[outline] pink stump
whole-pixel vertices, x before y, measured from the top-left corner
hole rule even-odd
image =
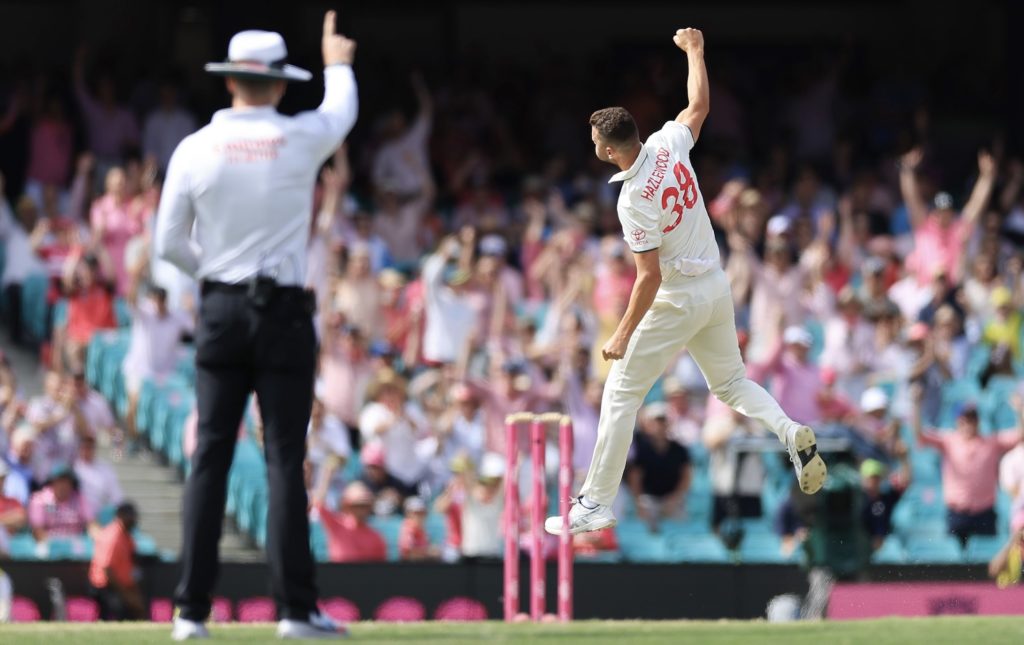
[[[531,601],[530,605],[531,617],[534,621],[541,621],[545,612],[545,576],[546,572],[543,547],[546,506],[544,481],[545,477],[545,445],[546,426],[539,417],[535,417],[531,425],[531,464],[532,484],[531,507],[532,512],[531,533],[531,559],[530,563],[531,585]]]
[[[558,564],[558,587],[557,610],[559,620],[563,622],[571,621],[573,613],[573,539],[569,529],[569,513],[574,475],[573,462],[573,429],[570,417],[565,416],[559,424],[559,510],[562,520],[562,530],[559,539]]]
[[[505,502],[504,535],[505,539],[504,560],[504,618],[506,622],[513,622],[519,611],[519,505],[518,482],[518,443],[517,422],[513,417],[506,420],[506,447]]]

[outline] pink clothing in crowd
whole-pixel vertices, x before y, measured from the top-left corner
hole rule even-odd
[[[942,476],[944,497],[947,507],[958,513],[975,514],[993,508],[995,503],[1000,458],[1019,442],[1020,432],[1014,429],[989,436],[977,436],[969,438],[958,432],[925,432],[920,439],[921,445],[936,448],[942,456]]]
[[[51,487],[47,486],[30,497],[28,508],[28,517],[30,526],[34,529],[42,529],[46,531],[48,536],[72,537],[82,535],[93,518],[92,512],[81,495],[76,492],[63,502],[58,502]]]
[[[119,202],[113,195],[105,195],[94,201],[90,214],[90,219],[93,230],[101,233],[100,241],[106,250],[114,267],[117,281],[118,293],[123,294],[127,292],[130,281],[125,260],[125,250],[129,241],[143,233],[148,218],[152,212],[144,199],[127,199]]]
[[[813,425],[821,420],[821,410],[817,395],[823,385],[819,367],[809,362],[801,363],[794,356],[787,352],[776,354],[770,362],[763,367],[766,375],[770,377],[773,393],[779,404],[789,417],[802,424]]]
[[[937,215],[929,215],[924,222],[914,233],[914,250],[907,258],[907,266],[916,276],[920,285],[929,282],[941,271],[951,280],[958,278],[962,272],[960,264],[965,242],[970,235],[972,227],[962,219],[954,219],[947,228],[943,229]]]

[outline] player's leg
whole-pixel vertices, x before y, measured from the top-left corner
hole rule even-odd
[[[704,375],[711,391],[717,398],[735,410],[759,421],[774,432],[789,450],[802,489],[806,494],[815,492],[823,485],[826,475],[825,463],[817,453],[816,442],[812,429],[798,424],[788,417],[775,400],[762,386],[747,377],[738,345],[732,299],[727,286],[724,294],[715,300],[710,321],[690,339],[687,348]]]
[[[634,333],[623,358],[614,363],[604,388],[596,443],[590,467],[580,495],[587,503],[575,505],[570,515],[573,533],[597,530],[616,524],[609,508],[616,496],[622,479],[639,409],[652,386],[663,373],[668,364],[684,346],[688,337],[686,330],[699,328],[702,321],[694,319],[708,314],[706,308],[697,307],[682,309],[661,298],[657,299]],[[546,521],[546,530],[557,535],[561,530],[561,518],[555,517]]]

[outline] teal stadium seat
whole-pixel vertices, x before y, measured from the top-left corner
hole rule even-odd
[[[794,560],[793,554],[787,556],[782,553],[782,544],[780,538],[772,533],[747,533],[740,545],[739,554],[742,562],[759,563],[783,563]]]
[[[915,536],[907,542],[908,563],[915,564],[948,564],[961,563],[963,559],[963,552],[959,540],[951,535],[941,535],[939,536]]]
[[[907,554],[906,550],[899,539],[896,535],[889,535],[878,549],[871,555],[871,562],[875,564],[905,564],[907,561]]]
[[[25,278],[22,284],[21,304],[24,330],[34,339],[41,342],[47,338],[47,292],[49,288],[49,277],[45,274],[31,274]]]
[[[718,537],[710,533],[705,534],[683,535],[673,536],[667,540],[667,561],[674,562],[721,563],[730,562],[730,556],[727,550]]]
[[[1007,541],[1005,537],[1001,536],[990,536],[974,535],[969,537],[964,554],[964,557],[967,562],[980,564],[989,562],[1002,548]]]

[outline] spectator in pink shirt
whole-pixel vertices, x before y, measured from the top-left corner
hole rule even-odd
[[[996,531],[996,514],[994,509],[998,480],[1000,459],[1020,442],[1021,434],[1017,428],[986,436],[979,435],[977,408],[966,403],[957,416],[955,431],[937,432],[923,430],[918,407],[922,394],[920,386],[915,386],[912,390],[911,422],[919,445],[938,449],[942,458],[943,495],[948,509],[949,531],[965,543],[970,535],[994,535]]]
[[[998,164],[992,155],[984,151],[978,153],[978,178],[959,219],[954,209],[952,196],[943,192],[936,193],[933,201],[934,209],[929,213],[916,176],[923,156],[921,149],[913,149],[902,157],[900,167],[900,186],[910,219],[914,238],[914,251],[907,259],[908,265],[917,276],[920,284],[925,284],[940,270],[952,279],[959,279],[963,274],[962,258],[966,244],[972,236],[977,223],[988,203],[996,178]]]
[[[342,510],[338,513],[332,512],[326,508],[321,500],[314,500],[313,509],[318,516],[327,536],[328,554],[331,562],[379,562],[387,559],[387,546],[382,536],[366,522],[372,514],[373,502],[373,494],[362,482],[352,482],[345,488],[342,498]]]
[[[345,324],[343,316],[335,315],[328,319],[322,339],[320,363],[320,388],[324,405],[327,411],[351,428],[358,427],[358,417],[365,401],[367,388],[373,376],[373,371],[367,349],[365,338],[357,327]]]
[[[399,535],[399,551],[401,559],[414,561],[435,560],[440,556],[437,548],[431,544],[424,523],[426,516],[426,506],[421,498],[414,496],[407,499],[404,504],[405,517],[402,523]]]
[[[78,483],[73,471],[64,464],[54,468],[46,485],[39,491],[33,494],[29,501],[28,510],[29,523],[36,541],[44,541],[50,537],[74,537],[83,535],[93,521],[93,512],[77,489]]]
[[[816,395],[822,388],[822,381],[819,367],[809,361],[809,352],[814,339],[804,327],[790,326],[784,330],[782,342],[762,367],[764,374],[771,378],[773,393],[783,410],[793,419],[806,425],[816,425],[821,419],[821,410]]]
[[[113,167],[107,173],[105,183],[106,192],[93,203],[90,213],[90,221],[95,243],[104,250],[112,265],[115,274],[118,293],[125,294],[129,289],[130,277],[125,257],[125,251],[129,241],[143,233],[152,210],[146,200],[134,197],[129,190],[127,175],[122,167]]]

